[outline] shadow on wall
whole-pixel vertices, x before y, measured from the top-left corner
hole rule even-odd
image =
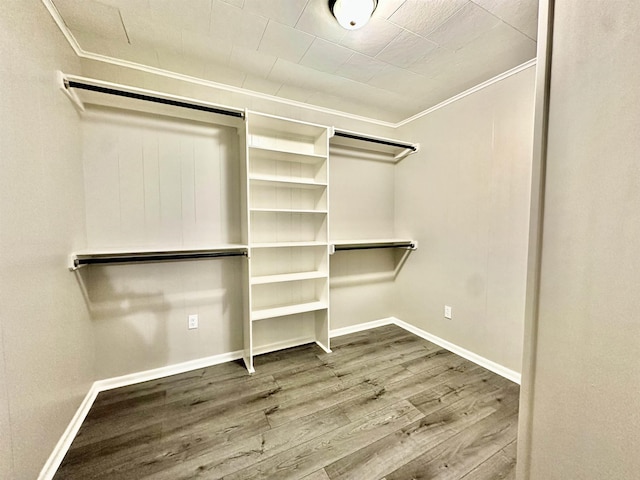
[[[242,348],[242,329],[232,327],[242,324],[242,260],[238,258],[219,258],[219,259],[104,266],[93,266],[79,270],[77,274],[93,323],[96,341],[95,369],[98,379],[110,378],[201,358]],[[187,329],[187,318],[192,312],[199,315],[199,328],[192,330]]]
[[[93,266],[79,270],[77,276],[96,331],[96,360],[100,361],[105,359],[106,350],[110,350],[115,369],[124,373],[127,365],[137,365],[146,364],[151,360],[155,363],[164,364],[168,360],[165,353],[164,358],[158,358],[160,352],[167,352],[168,343],[167,336],[167,326],[172,307],[165,293],[160,288],[154,288],[147,281],[142,284],[133,280],[117,281],[124,278],[116,271],[120,269],[130,272],[145,270],[144,265],[119,265],[117,266]]]
[[[418,253],[405,249],[372,249],[368,250],[337,251],[330,257],[331,279],[331,287],[342,287],[363,285],[394,281],[402,269],[409,256]]]

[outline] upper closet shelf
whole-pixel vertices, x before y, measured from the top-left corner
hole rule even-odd
[[[332,254],[337,251],[374,249],[397,248],[412,250],[417,250],[418,244],[416,240],[400,239],[370,239],[368,240],[341,240],[331,242],[330,251]]]
[[[249,180],[252,184],[263,185],[269,185],[278,187],[301,188],[311,188],[309,189],[325,187],[329,185],[325,182],[318,182],[306,179],[302,179],[280,176],[274,176],[255,174],[250,174]]]
[[[384,154],[389,156],[396,162],[411,154],[418,152],[421,145],[398,140],[381,137],[350,131],[338,129],[334,129],[333,135],[330,139],[330,146],[341,146],[355,148],[362,150],[367,150]]]
[[[184,260],[239,256],[247,256],[248,249],[247,245],[231,244],[203,247],[186,247],[155,249],[107,249],[78,251],[69,256],[69,270],[76,270],[86,265],[99,264],[103,265],[108,264],[136,263],[145,262],[155,262],[175,260]]]
[[[85,105],[106,106],[189,119],[209,123],[238,127],[244,122],[245,114],[244,110],[180,96],[78,76],[58,72],[60,86],[63,91],[80,111],[85,111]]]
[[[275,159],[283,161],[296,162],[312,164],[316,164],[327,159],[326,155],[306,153],[300,153],[293,151],[289,151],[272,148],[259,147],[255,146],[250,146],[250,148],[253,158],[266,159],[264,160]]]

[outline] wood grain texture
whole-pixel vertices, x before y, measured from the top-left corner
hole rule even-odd
[[[387,326],[334,339],[334,353],[326,354],[313,344],[256,357],[256,373],[250,376],[238,361],[100,393],[54,479],[226,479],[387,480],[432,478],[478,480],[514,478],[519,386],[395,326]]]

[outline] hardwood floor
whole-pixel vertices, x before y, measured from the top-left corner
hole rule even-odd
[[[243,479],[365,480],[446,479],[482,480],[514,479],[519,386],[393,325],[332,339],[332,354],[326,354],[314,344],[255,357],[256,373],[250,376],[238,361],[101,393],[95,402],[54,479]]]

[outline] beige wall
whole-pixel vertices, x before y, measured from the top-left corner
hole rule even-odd
[[[638,160],[640,148],[640,59],[638,55],[640,14],[639,2],[572,1],[556,2],[551,75],[547,162],[535,377],[527,380],[533,386],[531,462],[529,479],[636,479],[640,470],[640,355],[639,286],[640,282],[640,164]]]
[[[419,249],[413,253],[399,275],[395,286],[396,316],[430,333],[517,372],[521,371],[527,248],[533,114],[534,66],[450,104],[403,127],[402,134],[421,144],[420,152],[405,159],[396,167],[396,234],[418,239]],[[443,314],[444,304],[452,306],[453,319],[445,319]]]
[[[394,218],[394,174],[395,164],[385,157],[365,154],[357,149],[332,148],[330,159],[330,234],[332,240],[393,238],[395,233]],[[394,274],[397,264],[394,252],[390,250],[364,250],[360,251],[340,251],[331,256],[331,329],[337,329],[393,316],[393,292]]]
[[[11,430],[8,390],[6,371],[6,365],[4,351],[4,345],[2,333],[3,329],[1,322],[0,324],[0,419],[0,478],[13,478],[13,463],[12,448],[13,436]],[[3,307],[0,307],[0,318],[5,318],[5,312]]]
[[[78,116],[70,103],[58,90],[55,80],[56,69],[78,70],[80,64],[40,1],[4,1],[0,24],[0,110],[0,431],[0,478],[31,479],[36,477],[93,381],[93,335],[86,306],[75,277],[66,267],[68,252],[84,246],[84,198]]]

